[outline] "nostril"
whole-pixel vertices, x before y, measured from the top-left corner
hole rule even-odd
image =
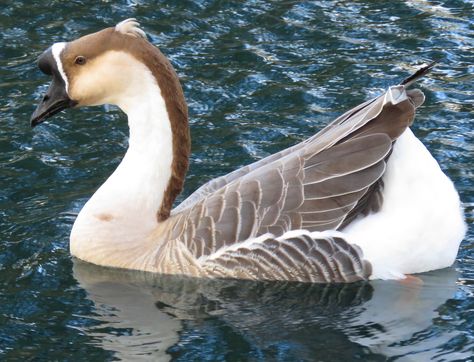
[[[50,95],[44,95],[43,98],[42,102],[43,100],[43,102],[48,101],[50,97],[48,96]]]

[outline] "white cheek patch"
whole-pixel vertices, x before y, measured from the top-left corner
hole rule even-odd
[[[65,88],[67,94],[68,92],[68,86],[69,86],[67,77],[64,71],[64,69],[60,58],[60,54],[66,46],[67,42],[59,42],[61,43],[57,43],[53,44],[52,49],[52,53],[57,65],[58,70],[65,84]]]

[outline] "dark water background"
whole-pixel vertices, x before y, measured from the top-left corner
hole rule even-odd
[[[428,98],[420,110],[413,128],[457,186],[464,204],[468,223],[473,222],[473,210],[474,10],[472,1],[211,1],[60,1],[0,1],[0,360],[160,360],[297,361],[474,360],[474,241],[472,228],[461,246],[455,267],[422,275],[423,285],[383,282],[338,286],[199,281],[98,268],[72,260],[68,251],[68,235],[79,209],[119,163],[128,142],[125,116],[112,107],[71,110],[33,131],[29,127],[29,117],[48,80],[36,69],[35,58],[54,42],[72,39],[131,17],[137,17],[152,41],[170,58],[181,78],[189,104],[193,141],[193,155],[183,199],[203,182],[307,138],[345,110],[381,92],[384,88],[401,80],[422,63],[433,58],[442,60],[436,70],[419,84]]]

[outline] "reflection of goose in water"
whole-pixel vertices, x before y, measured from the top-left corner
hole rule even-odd
[[[465,231],[458,193],[429,152],[410,130],[417,109],[425,99],[420,90],[406,88],[430,70],[431,65],[425,67],[398,85],[390,87],[385,93],[348,111],[314,136],[301,143],[207,183],[172,211],[174,199],[181,191],[188,164],[190,145],[186,102],[177,76],[169,62],[159,50],[147,41],[145,34],[132,18],[109,28],[66,43],[56,43],[39,58],[39,68],[52,77],[52,83],[32,117],[33,126],[67,107],[115,104],[127,113],[130,130],[129,147],[120,165],[84,206],[73,226],[70,245],[72,254],[81,259],[99,265],[173,274],[183,274],[202,277],[227,277],[257,280],[286,280],[316,282],[350,282],[366,279],[400,279],[409,274],[447,267],[453,263]]]
[[[114,352],[119,359],[124,361],[141,359],[146,360],[154,359],[159,361],[169,359],[165,352],[168,348],[178,342],[178,331],[182,328],[179,320],[157,309],[155,304],[158,300],[152,286],[147,286],[141,275],[133,273],[127,274],[112,269],[108,270],[83,263],[75,260],[74,269],[74,275],[80,284],[87,292],[88,298],[94,302],[95,312],[92,318],[100,321],[99,327],[89,327],[84,330],[88,335],[94,338],[103,349]],[[112,330],[118,333],[109,332]]]
[[[86,332],[95,339],[106,349],[117,352],[117,356],[123,359],[143,357],[165,358],[180,339],[201,340],[193,351],[191,341],[186,347],[199,358],[199,353],[212,353],[236,339],[247,345],[260,349],[271,355],[273,349],[290,347],[286,354],[287,358],[309,360],[317,356],[324,360],[331,360],[331,356],[340,360],[350,360],[355,353],[379,353],[387,356],[402,355],[408,350],[422,352],[423,359],[435,354],[433,343],[440,344],[452,336],[445,335],[435,338],[411,340],[415,334],[431,326],[433,319],[438,316],[437,309],[455,294],[457,274],[454,269],[446,269],[420,275],[423,284],[407,284],[396,282],[367,282],[342,285],[317,285],[293,283],[214,280],[164,276],[96,267],[76,260],[74,267],[74,275],[95,305],[101,323],[98,328],[90,328]],[[132,329],[127,334],[105,333],[103,327]],[[398,342],[411,341],[405,346]],[[207,344],[209,348],[203,348],[202,344]]]

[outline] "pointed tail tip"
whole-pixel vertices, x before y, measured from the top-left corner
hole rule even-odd
[[[433,67],[440,61],[438,60],[434,60],[427,65],[423,67],[418,70],[413,74],[402,81],[399,85],[403,85],[406,87],[408,87],[419,79],[424,76],[429,72],[430,72]]]

